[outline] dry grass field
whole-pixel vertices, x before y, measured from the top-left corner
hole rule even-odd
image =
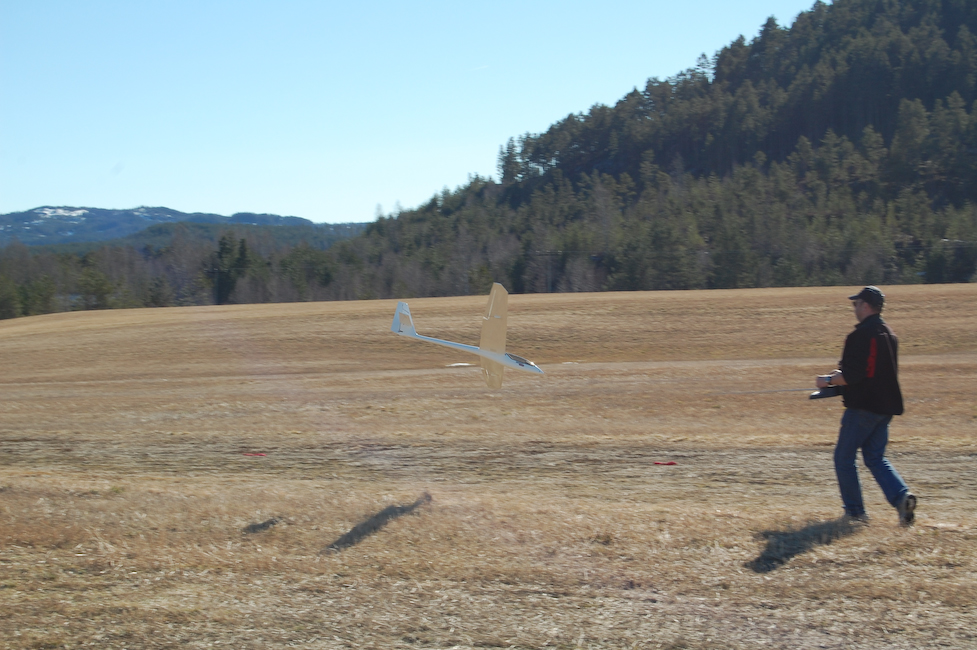
[[[977,285],[887,287],[887,318],[901,338],[901,375],[908,411],[893,423],[889,456],[920,499],[917,526],[902,529],[869,474],[861,470],[871,524],[854,528],[842,525],[831,452],[842,410],[840,400],[807,400],[815,373],[831,369],[854,322],[844,288],[510,296],[509,349],[542,365],[544,377],[507,371],[503,389],[489,392],[476,369],[448,365],[476,359],[391,335],[392,301],[180,308],[55,314],[0,322],[0,647],[11,648],[309,647],[314,648],[974,648],[977,641]],[[411,300],[420,333],[476,344],[485,297]],[[375,531],[333,545],[356,526],[373,521]]]

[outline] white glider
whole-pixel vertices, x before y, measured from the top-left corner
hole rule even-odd
[[[542,370],[532,362],[522,357],[506,352],[507,308],[508,291],[501,284],[493,283],[485,315],[482,324],[480,343],[478,347],[425,336],[417,334],[407,302],[398,302],[391,328],[394,333],[416,339],[479,355],[483,375],[489,388],[497,389],[502,386],[504,367],[542,374]]]

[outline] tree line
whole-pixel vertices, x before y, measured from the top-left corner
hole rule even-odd
[[[105,245],[85,253],[63,252],[47,249],[38,250],[16,242],[0,249],[0,318],[5,318],[75,310],[336,299],[333,282],[338,272],[331,256],[324,250],[305,243],[283,245],[267,233],[257,230],[225,230],[216,243],[188,228],[177,228],[170,242],[163,247],[122,245]]]
[[[483,293],[497,280],[516,292],[733,288],[743,287],[967,282],[977,279],[977,208],[970,203],[937,207],[922,188],[907,187],[893,197],[883,196],[880,185],[891,156],[879,134],[868,128],[857,143],[829,132],[816,147],[803,138],[785,162],[767,161],[761,151],[751,163],[736,165],[727,176],[697,176],[677,166],[668,170],[646,161],[637,179],[595,172],[581,175],[574,183],[557,170],[548,182],[533,190],[528,199],[513,206],[507,199],[507,186],[483,179],[473,180],[462,192],[444,192],[422,208],[377,220],[363,236],[348,243],[361,265],[354,275],[359,297]]]

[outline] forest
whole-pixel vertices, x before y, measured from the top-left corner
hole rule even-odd
[[[517,292],[683,289],[856,284],[977,282],[977,3],[966,0],[838,0],[830,5],[818,2],[786,28],[770,18],[752,40],[740,38],[672,79],[651,79],[612,106],[596,105],[587,112],[569,115],[544,132],[512,138],[499,150],[497,178],[471,177],[465,186],[439,192],[422,206],[379,217],[363,234],[323,248],[302,244],[280,245],[229,228],[214,245],[178,237],[165,247],[106,247],[83,254],[45,252],[13,243],[0,251],[0,318],[69,309],[239,302],[410,297],[486,293],[494,280]]]

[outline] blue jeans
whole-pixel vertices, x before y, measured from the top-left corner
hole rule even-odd
[[[861,448],[864,461],[890,504],[895,508],[909,488],[884,455],[888,439],[888,426],[893,416],[882,415],[859,409],[848,408],[842,417],[839,437],[834,456],[835,467],[842,499],[846,513],[853,516],[865,515],[865,510],[856,465],[856,453]]]

